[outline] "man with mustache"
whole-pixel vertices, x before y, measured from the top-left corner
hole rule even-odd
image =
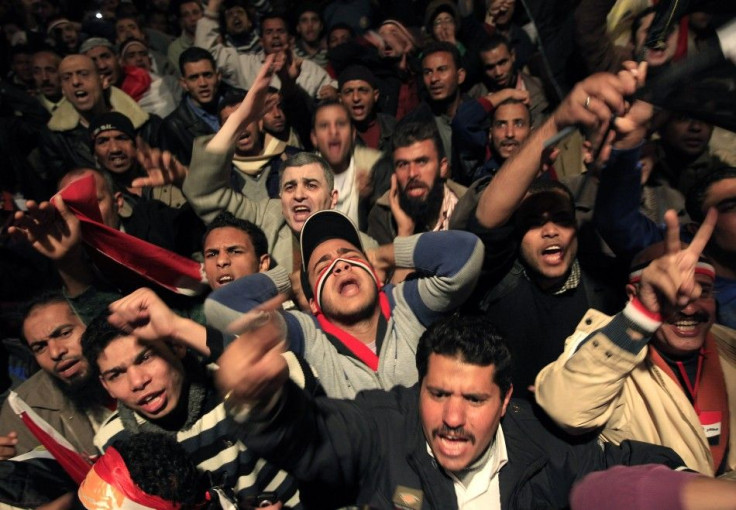
[[[48,292],[37,297],[27,305],[22,323],[22,334],[24,339],[41,369],[16,389],[16,393],[44,420],[67,439],[79,452],[95,455],[93,437],[98,427],[112,411],[105,406],[109,401],[106,394],[95,378],[91,377],[89,364],[82,354],[81,337],[86,328],[80,317],[60,292]],[[0,413],[0,459],[4,460],[30,451],[39,446],[39,442],[6,402]]]
[[[62,58],[52,50],[42,50],[33,54],[31,64],[33,75],[37,88],[40,93],[37,97],[45,109],[51,114],[56,110],[65,99],[62,93],[58,72],[58,68]]]
[[[378,199],[371,211],[368,221],[368,234],[382,244],[392,243],[396,236],[405,236],[428,231],[447,230],[452,213],[458,200],[466,192],[464,187],[447,178],[448,174],[448,160],[443,151],[443,145],[433,124],[408,122],[401,124],[392,137],[394,171],[391,180],[391,189]]]
[[[591,441],[570,445],[540,422],[528,404],[511,399],[512,389],[510,374],[511,356],[503,338],[486,318],[452,316],[432,324],[418,342],[415,361],[420,381],[411,387],[396,386],[390,391],[365,391],[351,401],[309,397],[287,380],[287,367],[278,354],[284,338],[274,321],[239,337],[220,357],[217,381],[220,391],[229,395],[227,405],[234,420],[241,423],[240,434],[247,446],[308,485],[301,493],[304,506],[325,509],[355,505],[376,508],[493,509],[568,508],[568,494],[573,483],[587,473],[617,464],[666,463],[674,467],[681,463],[670,449],[630,441],[619,446]]]
[[[736,358],[734,348],[736,336],[733,330],[714,324],[716,304],[714,294],[715,269],[701,253],[715,227],[717,214],[711,210],[688,248],[681,248],[676,214],[671,209],[665,216],[667,227],[666,240],[646,249],[635,258],[627,290],[631,300],[621,313],[612,319],[592,310],[588,312],[558,360],[544,368],[536,379],[537,401],[556,422],[575,435],[597,430],[605,440],[615,443],[631,438],[672,447],[690,468],[711,476],[733,471],[736,467]],[[680,275],[689,266],[690,275]]]

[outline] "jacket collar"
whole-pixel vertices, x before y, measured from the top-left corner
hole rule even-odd
[[[131,121],[136,131],[149,120],[149,114],[142,110],[138,104],[129,96],[121,90],[115,87],[110,87],[109,100],[112,110],[117,111],[127,116]],[[70,101],[64,101],[57,109],[52,116],[47,125],[50,130],[60,132],[73,130],[80,125],[81,116]]]

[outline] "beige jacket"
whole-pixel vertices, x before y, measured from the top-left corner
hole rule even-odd
[[[554,362],[544,368],[536,378],[536,400],[558,424],[570,432],[579,434],[602,428],[601,438],[617,444],[627,438],[666,446],[676,451],[690,468],[712,476],[714,472],[713,459],[705,434],[693,406],[676,382],[647,359],[648,346],[636,355],[622,349],[598,330],[607,324],[612,318],[594,310],[589,310],[574,333],[566,342],[565,352]],[[716,342],[728,394],[730,434],[726,465],[727,472],[736,469],[736,331],[717,325],[710,329]],[[593,337],[580,346],[580,342],[594,332]]]

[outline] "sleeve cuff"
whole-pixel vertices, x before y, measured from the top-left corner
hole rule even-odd
[[[625,317],[639,328],[650,335],[656,331],[661,326],[662,322],[661,314],[651,312],[635,297],[631,299],[622,312]]]

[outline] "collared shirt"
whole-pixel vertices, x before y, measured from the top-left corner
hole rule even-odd
[[[448,230],[450,218],[458,201],[457,195],[445,184],[443,184],[444,194],[439,216],[437,222],[432,230],[433,231],[439,231]]]
[[[186,104],[196,116],[204,121],[215,132],[219,131],[220,127],[220,122],[218,116],[210,113],[195,104],[190,95],[186,95]]]
[[[60,100],[56,102],[51,101],[42,94],[38,94],[38,98],[42,105],[49,113],[53,114],[55,110],[65,102],[66,98],[62,96]]]
[[[452,473],[448,473],[453,481],[458,506],[458,510],[501,510],[500,488],[498,475],[508,461],[508,456],[502,426],[499,424],[494,440],[490,448],[489,454],[484,454],[476,465],[471,466],[462,480]],[[434,458],[431,448],[427,445],[428,453]]]

